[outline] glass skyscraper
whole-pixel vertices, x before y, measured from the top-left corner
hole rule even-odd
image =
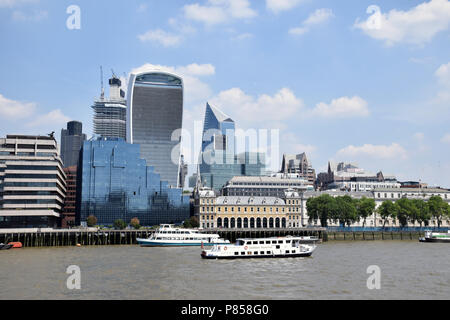
[[[127,142],[140,145],[141,157],[146,160],[148,165],[154,167],[156,173],[160,174],[162,180],[167,181],[170,185],[175,187],[179,185],[180,156],[180,147],[181,137],[172,142],[172,136],[175,131],[182,128],[183,108],[183,82],[181,78],[175,75],[159,71],[145,73],[133,74],[130,77],[128,92],[127,133]]]
[[[78,164],[79,158],[79,154],[84,141],[86,140],[86,135],[82,133],[82,123],[77,121],[72,121],[67,123],[67,129],[61,129],[61,157],[63,164],[65,168],[79,165]]]
[[[203,185],[210,188],[218,191],[230,180],[235,176],[258,176],[264,174],[265,168],[265,158],[263,153],[247,152],[236,155],[235,136],[235,122],[221,111],[215,107],[207,103],[206,107],[202,143],[202,149],[200,161],[200,172]]]
[[[136,144],[130,144],[119,138],[99,138],[95,140],[85,142],[82,151],[82,159],[79,183],[80,194],[78,206],[80,223],[86,222],[87,217],[91,215],[96,217],[99,225],[112,225],[117,218],[129,223],[132,218],[137,217],[143,226],[157,225],[163,223],[179,223],[190,217],[189,196],[182,195],[182,189],[171,188],[166,181],[161,181],[159,174],[155,172],[153,167],[147,165],[146,160],[141,158],[140,146]]]

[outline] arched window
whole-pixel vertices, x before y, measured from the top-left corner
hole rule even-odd
[[[267,218],[263,218],[263,228],[267,228],[268,226],[268,222]]]
[[[235,218],[231,218],[231,223],[230,228],[235,228],[236,226],[235,222]]]
[[[252,218],[250,220],[250,228],[253,229],[255,228],[255,220],[256,219]]]
[[[224,218],[224,228],[229,228],[229,219],[228,218]]]
[[[276,218],[276,220],[275,224],[276,228],[280,228],[280,218]]]
[[[261,228],[262,226],[261,222],[261,218],[257,218],[256,222],[256,226],[257,228]]]
[[[275,219],[271,218],[269,220],[269,228],[274,228],[274,220]]]
[[[222,218],[218,218],[217,221],[217,227],[220,228],[222,227]]]
[[[248,218],[244,218],[244,228],[248,229],[247,228],[249,227],[249,223]]]
[[[282,228],[286,228],[286,218],[282,218]]]
[[[242,218],[238,218],[237,221],[237,228],[240,228],[238,229],[242,228]]]

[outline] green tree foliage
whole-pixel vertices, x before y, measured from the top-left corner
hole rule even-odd
[[[98,221],[96,217],[92,215],[91,215],[87,218],[86,223],[87,221],[87,226],[90,227],[95,227],[93,226],[97,225],[97,221]]]
[[[383,220],[383,228],[384,228],[388,218],[397,219],[397,206],[391,201],[387,200],[382,203],[377,210],[377,212]]]
[[[114,228],[118,230],[122,230],[126,228],[127,226],[126,222],[120,219],[119,219],[114,222]]]
[[[428,201],[428,205],[429,211],[432,217],[436,219],[438,222],[438,227],[440,227],[442,223],[442,220],[446,217],[448,217],[449,211],[448,204],[439,196],[432,196]]]
[[[135,218],[131,219],[130,224],[133,228],[137,230],[141,228],[140,222],[138,218],[136,216]]]
[[[411,200],[413,204],[417,209],[416,214],[417,212],[417,217],[416,215],[415,219],[420,225],[421,228],[423,224],[427,227],[431,218],[431,214],[430,211],[429,206],[425,201],[418,199],[414,199],[412,200]]]
[[[351,226],[351,224],[358,220],[358,216],[356,206],[357,201],[353,200],[350,196],[344,196],[342,197],[338,197],[335,199],[336,205],[336,217],[338,221],[339,219],[340,224],[344,226],[346,225]]]
[[[199,226],[199,220],[197,216],[193,216],[189,219],[185,221],[184,220],[183,226],[186,228],[198,228]]]
[[[363,227],[365,227],[366,221],[366,219],[374,213],[376,206],[375,200],[370,198],[369,198],[364,197],[359,200],[356,200],[356,206],[357,214],[358,218],[363,219]]]

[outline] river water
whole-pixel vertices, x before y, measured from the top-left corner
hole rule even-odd
[[[348,242],[321,243],[311,258],[222,260],[203,260],[200,256],[201,248],[142,248],[138,246],[75,247],[55,248],[30,248],[0,251],[0,299],[80,299],[84,300],[109,299],[230,300],[252,300],[345,299],[450,299],[450,245],[422,243],[415,241],[374,241]],[[66,283],[69,276],[66,272],[70,265],[77,265],[80,270],[81,290],[69,290]],[[380,271],[380,289],[368,289],[367,281],[372,274],[367,272],[367,267],[377,265]]]

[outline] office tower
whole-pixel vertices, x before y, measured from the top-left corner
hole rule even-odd
[[[77,184],[77,166],[65,167],[64,171],[66,174],[67,191],[61,216],[61,227],[66,228],[75,226],[76,218],[76,206]]]
[[[67,129],[61,129],[61,157],[64,167],[78,166],[79,157],[79,153],[81,149],[83,143],[86,139],[86,135],[82,133],[82,123],[77,121],[72,121],[67,123]]]
[[[256,152],[244,152],[237,155],[235,151],[236,150],[235,141],[235,122],[221,111],[207,102],[206,107],[202,143],[202,150],[199,164],[202,185],[218,191],[231,179],[235,176],[256,176],[264,174],[265,170],[265,158],[264,154]]]
[[[314,185],[316,178],[316,174],[305,153],[301,154],[294,155],[292,154],[284,154],[283,157],[281,173],[298,175],[298,177],[306,179],[310,184]]]
[[[184,189],[185,184],[186,180],[186,177],[188,173],[188,164],[184,162],[184,157],[185,156],[181,155],[180,165],[179,176],[179,186],[177,187]]]
[[[180,150],[181,134],[173,138],[173,134],[182,128],[183,108],[183,82],[181,78],[175,75],[159,71],[134,74],[130,76],[128,92],[127,133],[127,142],[140,145],[141,157],[146,160],[147,165],[154,167],[156,173],[160,174],[162,180],[168,181],[169,185],[177,187],[179,178],[180,162]]]
[[[208,103],[207,104],[205,114],[203,133],[202,144],[202,152],[204,152],[208,147],[215,150],[225,150],[234,154],[235,150],[234,140],[235,130],[235,122],[221,111]]]
[[[78,210],[78,214],[82,224],[92,215],[96,217],[99,225],[112,225],[117,219],[121,219],[128,223],[136,216],[140,221],[141,225],[146,226],[157,225],[163,223],[179,223],[190,217],[189,196],[183,196],[182,189],[171,188],[166,181],[161,181],[159,174],[155,173],[153,167],[147,165],[146,160],[141,158],[140,146],[136,144],[130,144],[119,138],[98,138],[97,140],[87,141],[83,145],[79,186],[80,196]]]
[[[110,96],[107,100],[104,96],[103,89],[100,99],[96,100],[92,108],[94,112],[93,124],[94,126],[94,134],[104,137],[119,138],[126,139],[126,114],[127,106],[125,98],[125,94],[121,87],[122,84],[120,79],[113,75],[112,79],[109,79],[110,91]]]
[[[63,170],[63,166],[58,152],[57,143],[53,135],[46,136],[9,135],[5,138],[0,139],[0,228],[54,228],[58,227],[66,193],[66,175]]]

